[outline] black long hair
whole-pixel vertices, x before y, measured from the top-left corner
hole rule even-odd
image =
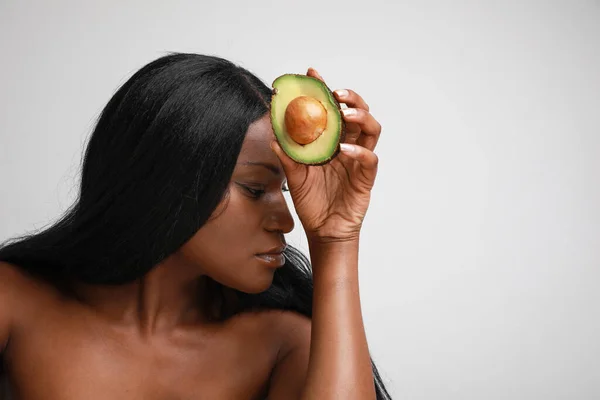
[[[70,282],[117,285],[131,282],[143,276],[164,259],[175,252],[202,227],[226,195],[229,182],[248,127],[269,111],[271,89],[248,70],[220,57],[172,52],[155,60],[142,67],[118,89],[101,113],[86,147],[82,165],[80,189],[76,201],[57,221],[40,231],[6,241],[0,248],[0,260],[14,264],[26,272],[58,285]],[[311,317],[313,294],[312,273],[309,261],[301,252],[290,246],[286,251],[286,266],[276,270],[272,287],[260,294],[237,293],[236,309],[221,309],[224,318],[239,312],[261,308],[290,310]],[[372,366],[378,399],[390,399],[376,367],[372,361]],[[220,297],[228,289],[213,281],[211,292],[216,303],[226,304]]]

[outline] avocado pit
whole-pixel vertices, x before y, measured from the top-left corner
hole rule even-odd
[[[326,129],[327,125],[327,112],[322,103],[313,97],[305,96],[298,96],[287,105],[284,118],[286,128],[291,139],[300,144],[305,145],[313,142],[321,136]]]

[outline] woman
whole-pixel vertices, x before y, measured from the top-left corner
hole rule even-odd
[[[369,354],[360,309],[358,290],[358,240],[378,166],[374,150],[381,130],[361,96],[350,90],[336,92],[336,97],[351,109],[344,114],[348,132],[339,156],[324,167],[310,167],[292,162],[275,142],[268,114],[271,90],[255,76],[225,59],[193,54],[170,54],[145,65],[116,92],[101,114],[85,152],[79,197],[70,210],[55,224],[41,232],[7,242],[0,250],[0,343],[5,371],[15,397],[23,400],[50,399],[346,399],[389,398]],[[301,254],[285,244],[284,236],[295,226],[282,194],[287,186],[308,238],[312,268]],[[321,80],[312,68],[308,74]]]

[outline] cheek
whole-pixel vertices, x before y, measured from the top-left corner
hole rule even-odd
[[[257,238],[261,229],[261,223],[260,214],[250,200],[242,198],[242,195],[232,190],[226,204],[215,213],[216,217],[208,221],[194,236],[186,245],[184,254],[194,262],[205,268],[207,273],[212,270],[231,267],[252,258],[257,249]]]

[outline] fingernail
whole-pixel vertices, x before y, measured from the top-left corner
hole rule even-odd
[[[339,89],[341,90],[335,90],[335,92],[339,97],[344,98],[348,96],[349,94],[349,92],[348,91],[344,89]]]
[[[346,108],[348,109],[343,109],[342,111],[345,116],[351,116],[356,115],[357,112],[356,109],[352,108]]]
[[[353,148],[355,147],[351,145],[346,143],[340,143],[340,147],[341,151],[348,153],[352,152],[356,149]]]

